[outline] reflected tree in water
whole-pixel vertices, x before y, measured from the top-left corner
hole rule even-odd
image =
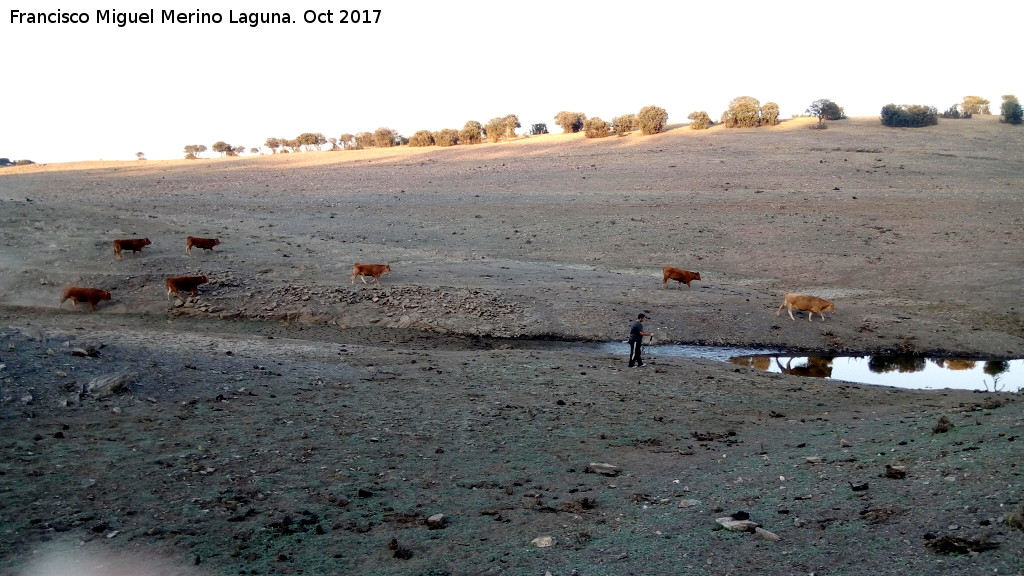
[[[974,369],[977,364],[976,360],[953,358],[943,358],[934,360],[938,366],[951,370],[969,370]]]
[[[736,365],[751,367],[764,371],[770,370],[771,362],[771,356],[767,355],[755,355],[751,356],[745,356],[733,357],[729,359],[730,362]]]
[[[907,373],[918,372],[924,370],[926,365],[926,359],[921,356],[893,356],[877,355],[871,357],[868,362],[868,366],[871,371],[878,374],[896,371],[903,373]]]
[[[998,375],[1008,371],[1010,367],[1010,363],[1008,361],[1000,360],[991,360],[985,362],[983,370],[985,374],[992,376]]]

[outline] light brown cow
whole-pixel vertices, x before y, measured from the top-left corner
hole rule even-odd
[[[95,311],[100,301],[109,301],[111,298],[110,292],[98,289],[70,286],[64,289],[59,308],[62,307],[64,301],[70,299],[74,308],[77,309],[77,302],[88,302],[91,307],[91,311]]]
[[[203,238],[188,236],[186,239],[186,248],[185,252],[187,255],[191,255],[192,248],[197,247],[214,252],[214,247],[220,244],[220,240],[217,238]]]
[[[122,250],[131,250],[134,256],[137,252],[141,253],[143,247],[151,244],[150,238],[143,238],[141,239],[119,239],[113,241],[113,247],[115,259],[119,260],[122,259]]]
[[[196,296],[198,286],[208,282],[207,276],[203,275],[202,276],[172,277],[166,279],[167,295],[169,301],[171,293],[188,292],[193,296]]]
[[[663,269],[663,287],[670,280],[675,280],[681,283],[685,283],[691,290],[692,288],[689,282],[702,279],[699,273],[685,270],[666,265]]]
[[[815,313],[819,314],[824,322],[824,312],[828,312],[835,313],[835,306],[833,302],[817,297],[803,294],[791,293],[787,293],[777,312],[778,316],[783,308],[787,308],[791,319],[795,320],[793,313],[793,309],[795,309],[809,312],[808,320],[811,321]]]
[[[365,276],[371,276],[378,285],[380,276],[391,273],[390,265],[368,264],[355,263],[353,269],[352,277],[350,283],[353,284],[357,276],[361,278],[362,282],[366,284]]]
[[[775,361],[781,372],[785,374],[807,377],[826,378],[831,378],[833,370],[832,363],[834,358],[828,357],[808,357],[805,364],[794,366],[790,366],[794,358],[788,358],[785,366],[782,365],[780,359],[776,356]]]

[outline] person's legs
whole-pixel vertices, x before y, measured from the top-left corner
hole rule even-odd
[[[639,343],[632,340],[630,340],[629,343],[630,348],[629,363],[628,362],[629,367],[633,367],[635,363],[636,357],[637,352],[638,354]]]
[[[636,342],[636,351],[635,358],[637,366],[643,366],[644,364],[641,357],[642,351],[642,339]]]

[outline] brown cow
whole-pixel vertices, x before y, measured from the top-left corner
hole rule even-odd
[[[63,292],[59,307],[62,307],[64,301],[70,299],[74,308],[77,309],[77,302],[88,302],[91,307],[91,311],[95,311],[100,300],[108,301],[112,298],[110,292],[98,289],[73,286],[68,286]]]
[[[361,278],[362,282],[366,284],[365,276],[369,275],[373,277],[375,283],[379,284],[379,280],[380,276],[391,273],[390,265],[367,264],[355,263],[353,269],[352,277],[350,283],[353,284],[357,276]]]
[[[685,283],[691,290],[692,288],[689,282],[696,280],[702,280],[700,274],[696,272],[693,272],[669,266],[665,266],[663,269],[663,286],[666,285],[669,280],[676,280],[681,283]]]
[[[131,250],[134,256],[137,252],[141,253],[143,247],[151,244],[150,238],[143,238],[141,239],[119,239],[113,241],[113,247],[115,259],[119,260],[122,259],[122,250]]]
[[[806,364],[795,366],[790,366],[794,358],[788,358],[785,366],[782,365],[778,356],[775,360],[781,372],[785,374],[807,377],[826,378],[831,378],[833,370],[832,364],[834,358],[828,357],[808,357]]]
[[[166,279],[167,293],[167,298],[169,301],[171,293],[177,293],[185,291],[189,292],[192,296],[196,296],[198,286],[208,282],[207,276],[203,275],[202,276],[172,277]]]
[[[214,252],[214,247],[220,244],[220,240],[217,238],[201,238],[189,236],[186,239],[186,248],[185,252],[187,255],[191,255],[191,251],[193,247],[197,247]]]
[[[828,312],[835,313],[835,306],[833,302],[817,297],[803,294],[791,293],[787,293],[777,312],[778,316],[783,308],[787,308],[791,319],[795,320],[792,310],[795,309],[809,312],[808,320],[811,321],[815,313],[819,314],[824,322],[824,312]]]

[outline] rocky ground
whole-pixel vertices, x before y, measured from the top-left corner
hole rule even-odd
[[[92,565],[95,573],[212,574],[581,574],[887,574],[1024,574],[1019,394],[910,391],[775,374],[708,360],[658,357],[642,369],[626,369],[624,355],[573,352],[558,341],[621,341],[637,312],[644,311],[659,342],[722,344],[850,354],[898,352],[1006,359],[1024,356],[1021,134],[987,117],[916,130],[887,130],[872,119],[853,119],[813,131],[800,119],[774,129],[689,131],[601,140],[555,135],[470,147],[312,153],[183,162],[94,163],[5,169],[0,175],[0,410],[1,574],[65,574]],[[775,315],[787,290],[833,298],[838,310],[823,323]],[[69,283],[112,291],[96,313],[56,306]],[[166,299],[163,278],[196,273],[210,278],[194,298]],[[392,264],[379,285],[350,284],[351,265],[355,262]],[[692,289],[660,284],[663,264],[702,272]],[[142,254],[113,260],[111,239],[151,237]],[[217,251],[184,255],[185,235],[220,237]],[[743,511],[761,532],[728,531],[717,520]]]

